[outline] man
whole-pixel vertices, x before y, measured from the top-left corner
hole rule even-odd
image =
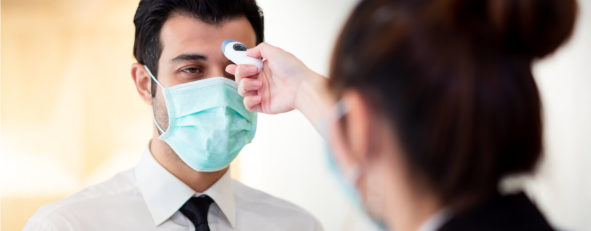
[[[225,39],[233,39],[251,47],[263,41],[263,16],[254,0],[141,0],[134,19],[135,29],[134,55],[138,62],[132,65],[131,74],[140,97],[154,109],[153,137],[138,166],[120,174],[105,182],[88,188],[63,200],[42,207],[29,221],[24,230],[227,230],[320,230],[320,225],[310,214],[292,204],[246,186],[230,178],[228,166],[243,146],[252,139],[256,126],[256,114],[246,110],[242,104],[242,98],[236,93],[236,84],[224,70],[229,63],[220,50],[220,46]]]

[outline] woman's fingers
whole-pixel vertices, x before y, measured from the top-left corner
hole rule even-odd
[[[235,73],[235,72],[237,65],[235,64],[228,64],[230,65],[226,66],[225,71],[230,74],[234,75]]]
[[[237,90],[240,95],[244,97],[243,102],[246,109],[252,111],[256,112],[260,112],[261,108],[261,98],[258,94],[259,89],[262,87],[262,81],[256,78],[258,74],[258,68],[255,66],[246,64],[242,65],[230,64],[225,69],[225,71],[235,76],[235,79],[238,84]]]
[[[231,67],[230,69],[234,68],[234,74],[236,82],[238,82],[238,83],[244,78],[248,78],[256,76],[258,73],[258,69],[255,65],[243,64],[241,65],[237,65],[235,68]]]
[[[238,83],[238,92],[241,96],[245,96],[246,93],[250,91],[257,91],[262,87],[262,83],[259,79],[251,78],[242,78]]]
[[[251,111],[260,112],[261,97],[259,96],[257,91],[248,91],[244,96],[243,103],[247,110]]]
[[[256,46],[247,50],[247,55],[254,58],[266,58],[262,55],[266,52],[262,51],[268,49],[272,46],[264,42]]]

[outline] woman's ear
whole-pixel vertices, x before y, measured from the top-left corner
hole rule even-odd
[[[347,114],[333,125],[331,134],[334,134],[331,140],[332,145],[335,150],[335,157],[340,164],[347,169],[362,165],[366,162],[369,157],[371,141],[371,122],[372,118],[371,108],[368,102],[359,91],[353,90],[349,90],[343,94],[342,102],[347,109]]]
[[[131,75],[137,90],[139,94],[143,101],[150,105],[152,105],[151,81],[151,78],[147,72],[144,66],[138,63],[133,63],[131,69]]]

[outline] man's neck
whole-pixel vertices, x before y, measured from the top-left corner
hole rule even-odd
[[[213,172],[200,172],[196,171],[183,162],[178,156],[170,147],[168,144],[157,138],[153,138],[149,144],[150,151],[155,160],[168,171],[196,192],[203,192],[209,188],[227,172],[228,168]]]

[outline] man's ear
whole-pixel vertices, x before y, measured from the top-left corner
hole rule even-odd
[[[337,134],[332,139],[333,146],[340,150],[335,150],[337,154],[336,159],[348,169],[364,164],[370,156],[371,142],[370,143],[371,133],[371,109],[368,103],[361,93],[355,90],[349,90],[343,94],[342,100],[347,108],[347,113],[343,118],[346,123],[337,122],[332,129],[333,134]]]
[[[133,63],[131,69],[131,75],[137,90],[139,94],[143,101],[150,105],[152,105],[151,81],[151,78],[147,72],[144,66],[138,63]]]

